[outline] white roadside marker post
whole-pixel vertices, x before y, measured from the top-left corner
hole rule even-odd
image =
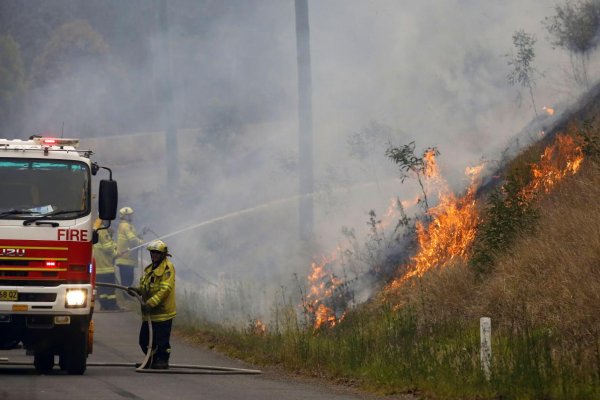
[[[489,382],[491,375],[491,359],[492,355],[491,342],[491,319],[488,317],[480,317],[480,354],[481,364],[485,377]]]

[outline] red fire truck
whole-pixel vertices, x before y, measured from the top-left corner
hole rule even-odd
[[[99,182],[98,213],[101,219],[110,221],[115,219],[117,206],[117,185],[109,168],[99,166],[90,160],[92,152],[77,150],[78,139],[33,137],[28,140],[12,140],[0,139],[0,349],[24,349],[34,357],[34,366],[40,373],[52,369],[57,355],[60,368],[71,374],[83,374],[86,368],[86,359],[92,348],[91,320],[94,307],[95,268],[92,257],[92,246],[98,234],[93,231],[92,178],[102,167],[110,172],[110,178]]]

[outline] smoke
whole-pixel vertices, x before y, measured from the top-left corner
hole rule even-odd
[[[106,15],[120,15],[116,31],[96,16],[91,27],[104,35],[115,57],[110,68],[100,71],[86,63],[36,89],[20,124],[25,136],[42,130],[65,131],[63,135],[83,137],[82,147],[91,147],[98,162],[113,168],[114,178],[120,182],[120,205],[136,209],[134,223],[140,231],[145,226],[169,244],[183,292],[194,293],[200,303],[210,301],[203,293],[245,293],[243,303],[262,304],[241,312],[242,316],[270,313],[270,300],[278,293],[296,297],[303,290],[311,259],[350,245],[341,227],[353,228],[359,245],[367,240],[370,209],[383,216],[392,198],[414,199],[420,191],[414,180],[399,181],[397,168],[385,155],[385,148],[415,142],[417,150],[436,145],[441,154],[442,173],[458,191],[469,183],[463,174],[465,167],[479,163],[483,157],[494,162],[513,136],[535,116],[530,103],[516,101],[517,88],[507,85],[507,55],[511,50],[511,36],[518,28],[537,35],[536,65],[543,74],[535,89],[537,106],[555,106],[571,100],[577,93],[567,85],[568,55],[549,48],[541,22],[554,8],[541,0],[510,0],[498,3],[469,0],[436,1],[354,0],[309,1],[313,94],[315,245],[308,247],[299,242],[298,199],[298,142],[295,20],[293,1],[168,1],[169,51],[165,52],[156,10],[147,5],[138,16],[126,2],[105,2],[94,9],[111,9]],[[167,155],[164,133],[169,97],[164,88],[170,88],[174,106],[173,120],[179,131],[177,161],[180,174],[179,183],[167,182]],[[225,301],[221,295],[213,311],[219,312]],[[406,210],[410,216],[419,211],[416,206]]]

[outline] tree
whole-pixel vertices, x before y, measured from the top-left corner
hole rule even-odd
[[[398,165],[401,175],[401,182],[403,183],[405,179],[414,175],[419,183],[423,196],[422,204],[424,205],[425,213],[428,215],[429,208],[427,196],[423,180],[427,177],[431,176],[433,160],[440,154],[436,147],[430,147],[425,149],[420,157],[415,154],[415,143],[414,141],[400,147],[389,146],[385,153],[392,161]]]
[[[600,27],[600,1],[596,0],[582,0],[575,2],[568,0],[562,5],[555,6],[556,15],[545,18],[544,23],[552,38],[551,43],[554,48],[560,47],[570,52],[570,56],[573,74],[575,82],[583,86],[589,86],[589,81],[587,67],[591,52],[598,46],[598,31]]]
[[[23,62],[21,56],[19,46],[10,35],[1,35],[0,40],[0,132],[6,130],[11,124],[12,118],[16,108],[24,92],[25,84],[25,75]]]
[[[35,58],[32,69],[31,81],[34,86],[42,86],[58,78],[67,77],[76,73],[78,68],[84,63],[92,65],[96,68],[103,69],[109,66],[109,48],[102,37],[85,21],[75,21],[64,24],[56,29],[40,55]]]
[[[538,115],[533,92],[533,88],[535,85],[538,73],[533,64],[535,57],[534,45],[537,39],[532,35],[522,30],[515,32],[512,37],[514,46],[516,49],[516,54],[505,55],[510,58],[507,64],[512,68],[511,72],[507,75],[507,80],[510,85],[518,85],[524,88],[528,89],[536,116]]]
[[[71,21],[56,28],[42,51],[35,59],[31,70],[30,89],[27,100],[28,119],[25,123],[29,130],[52,127],[71,132],[77,132],[77,136],[92,136],[100,134],[114,134],[128,124],[132,109],[131,92],[128,80],[117,64],[113,64],[109,47],[101,35],[94,30],[87,21]]]

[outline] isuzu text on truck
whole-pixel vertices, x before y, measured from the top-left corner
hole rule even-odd
[[[90,161],[91,151],[77,151],[78,140],[33,137],[29,140],[12,140],[0,139],[0,349],[11,349],[24,347],[29,354],[33,354],[35,367],[40,373],[52,369],[57,355],[60,368],[71,374],[84,374],[87,357],[92,348],[92,335],[90,326],[94,305],[95,268],[92,257],[92,246],[97,235],[93,230],[92,199],[92,176],[102,167]],[[115,219],[117,206],[117,186],[111,174],[110,180],[101,180],[98,195],[98,218],[109,221]]]

